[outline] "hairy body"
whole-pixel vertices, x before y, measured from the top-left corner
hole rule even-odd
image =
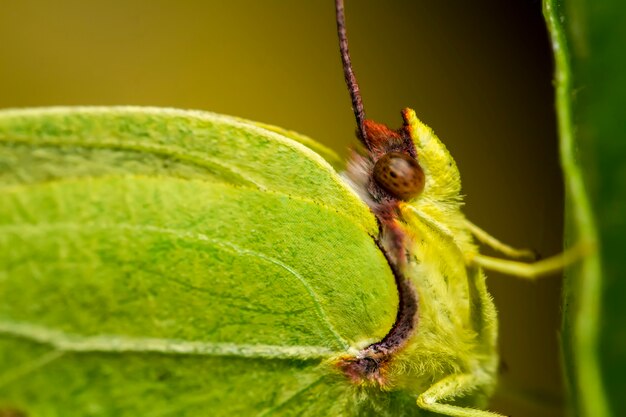
[[[498,359],[496,348],[497,322],[495,308],[485,286],[485,278],[480,267],[470,265],[468,261],[477,251],[461,208],[462,204],[460,176],[454,161],[443,144],[428,127],[418,120],[412,109],[402,111],[404,126],[396,131],[366,120],[365,131],[370,145],[368,153],[353,153],[346,175],[348,181],[377,217],[381,228],[379,243],[395,275],[401,301],[395,325],[382,341],[371,344],[352,357],[343,357],[339,365],[356,384],[377,387],[386,390],[404,390],[427,402],[430,395],[436,397],[441,387],[454,388],[453,397],[464,397],[463,405],[483,407],[495,384]],[[383,156],[399,152],[414,157],[423,173],[424,183],[416,196],[404,200],[394,195],[395,189],[386,189],[376,180],[377,162],[387,163]]]

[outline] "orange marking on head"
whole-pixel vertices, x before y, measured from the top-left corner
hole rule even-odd
[[[379,149],[384,148],[385,144],[392,140],[401,140],[401,135],[396,131],[391,129],[387,126],[369,119],[364,120],[364,129],[367,136],[367,140],[374,148]]]
[[[404,108],[401,112],[403,120],[403,127],[412,139],[417,137],[416,124],[416,115],[414,110],[410,108]]]

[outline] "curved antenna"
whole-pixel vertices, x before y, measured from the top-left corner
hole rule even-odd
[[[335,0],[336,11],[337,31],[339,40],[340,50],[343,67],[345,81],[351,97],[353,110],[356,120],[359,137],[364,144],[369,148],[366,132],[364,125],[365,115],[359,88],[352,66],[348,48],[348,43],[346,29],[344,8],[344,4],[343,0]]]

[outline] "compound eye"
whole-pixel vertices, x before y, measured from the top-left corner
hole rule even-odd
[[[374,166],[373,175],[377,184],[391,195],[399,199],[407,201],[415,197],[421,193],[424,187],[425,181],[423,170],[415,159],[408,155],[398,152],[390,152],[381,157]]]

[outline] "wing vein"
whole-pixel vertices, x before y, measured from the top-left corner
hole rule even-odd
[[[148,225],[138,225],[118,223],[97,224],[87,223],[39,223],[41,224],[17,225],[10,225],[0,226],[0,230],[7,232],[13,232],[20,235],[25,233],[38,234],[58,230],[66,230],[71,229],[83,232],[85,229],[108,230],[112,229],[169,235],[182,240],[193,240],[212,245],[242,256],[250,256],[275,265],[286,271],[301,284],[311,299],[318,317],[341,347],[346,351],[350,346],[346,340],[342,338],[334,327],[323,308],[319,297],[315,290],[301,274],[292,267],[278,259],[272,257],[260,252],[247,249],[223,240],[216,239],[201,233],[184,231]]]
[[[146,338],[115,335],[100,335],[88,336],[78,335],[28,323],[5,321],[0,321],[0,334],[24,339],[53,347],[59,352],[88,353],[102,352],[111,353],[156,353],[178,355],[216,356],[229,356],[251,358],[278,359],[300,359],[304,360],[325,359],[332,355],[333,351],[325,347],[317,346],[289,346],[258,344],[247,344],[191,341],[163,338]]]

